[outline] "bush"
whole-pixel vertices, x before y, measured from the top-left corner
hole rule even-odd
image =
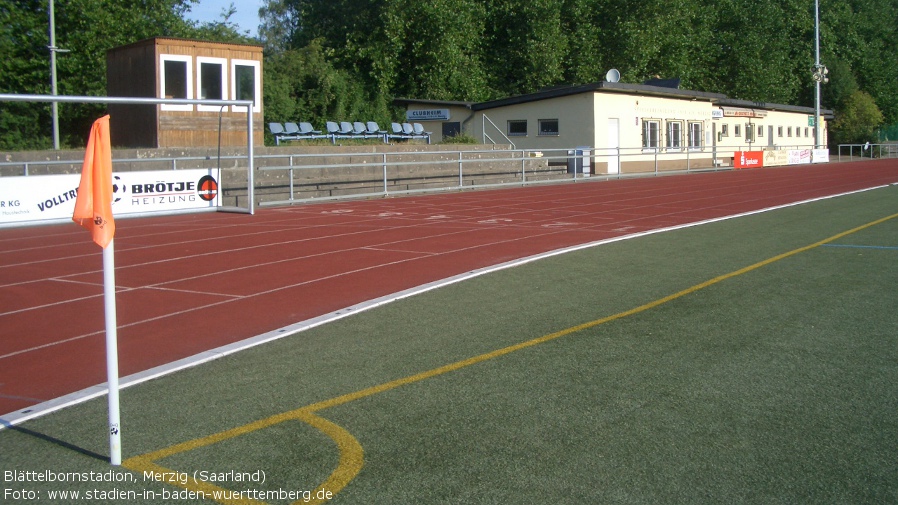
[[[884,123],[884,117],[874,100],[868,93],[861,91],[856,91],[847,98],[841,108],[836,111],[836,117],[831,126],[833,137],[836,144],[856,144],[877,141],[877,129]]]
[[[473,136],[466,134],[460,133],[453,136],[444,137],[440,143],[441,144],[480,144]]]

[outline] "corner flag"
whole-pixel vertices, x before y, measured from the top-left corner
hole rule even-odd
[[[108,394],[110,463],[117,466],[121,464],[121,433],[119,399],[119,382],[117,340],[117,328],[115,295],[114,236],[115,226],[111,209],[112,179],[112,167],[109,125],[109,114],[95,121],[90,131],[73,217],[73,221],[90,231],[94,242],[103,247],[104,310],[105,308],[106,354]]]
[[[91,129],[86,151],[72,220],[91,232],[93,241],[105,249],[114,236],[115,226],[111,210],[112,192],[112,168],[109,126],[109,114],[95,121]]]

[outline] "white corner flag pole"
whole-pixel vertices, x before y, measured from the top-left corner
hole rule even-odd
[[[119,395],[119,376],[118,365],[116,304],[115,295],[114,238],[103,251],[104,291],[107,367],[108,397],[109,425],[110,463],[116,466],[121,465],[121,437]]]

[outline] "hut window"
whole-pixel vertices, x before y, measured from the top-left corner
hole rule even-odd
[[[160,98],[189,99],[193,98],[192,86],[191,57],[186,55],[177,55],[161,54],[160,59],[160,87]],[[193,105],[184,105],[162,104],[161,110],[186,111],[193,111]]]
[[[221,100],[226,98],[225,90],[226,88],[226,60],[221,58],[201,57],[197,57],[198,95],[198,99]],[[206,106],[200,105],[197,110],[206,111],[218,111],[221,106]]]
[[[254,100],[253,112],[261,112],[261,74],[259,61],[234,59],[231,63],[231,99],[240,100]],[[232,112],[245,112],[244,107],[232,106]]]

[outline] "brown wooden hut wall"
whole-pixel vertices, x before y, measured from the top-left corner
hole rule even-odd
[[[155,46],[151,40],[130,45],[118,50],[107,51],[107,96],[139,97],[157,98]],[[158,115],[158,107],[154,105],[137,105],[109,104],[108,109],[110,116],[110,131],[112,145],[118,147],[159,147],[157,131]]]
[[[244,111],[232,112],[230,105],[222,111],[200,111],[196,105],[192,111],[163,110],[162,105],[150,106],[119,106],[114,109],[123,119],[116,121],[110,110],[114,133],[116,129],[125,130],[117,134],[113,133],[113,145],[132,147],[215,147],[219,145],[219,124],[221,147],[247,146],[246,115]],[[107,54],[108,92],[110,96],[141,96],[160,97],[160,54],[191,56],[190,71],[193,75],[193,97],[198,98],[199,77],[196,73],[197,57],[212,57],[226,60],[225,71],[227,75],[224,91],[226,99],[231,97],[231,59],[259,61],[259,95],[262,88],[262,48],[258,46],[219,43],[159,37],[114,49]],[[257,146],[263,145],[263,115],[260,103],[260,111],[254,113],[253,143]]]

